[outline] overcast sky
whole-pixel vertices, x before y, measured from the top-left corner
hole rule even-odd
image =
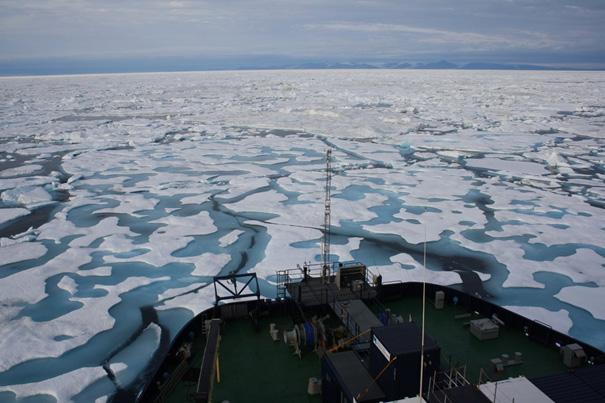
[[[28,59],[64,58],[87,59],[113,59],[194,57],[203,58],[240,58],[244,60],[271,55],[277,57],[314,60],[348,61],[396,60],[416,62],[445,59],[457,62],[480,61],[510,63],[605,65],[605,0],[284,0],[7,0],[0,0],[0,61],[18,62]]]

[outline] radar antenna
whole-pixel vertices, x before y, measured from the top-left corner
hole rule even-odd
[[[322,261],[323,265],[322,276],[324,279],[330,275],[330,239],[331,217],[331,157],[332,151],[329,147],[326,152],[326,171],[324,217],[323,233],[322,250]]]

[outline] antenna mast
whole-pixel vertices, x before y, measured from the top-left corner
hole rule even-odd
[[[419,403],[422,402],[423,385],[424,363],[425,330],[425,318],[426,296],[426,247],[427,231],[426,220],[424,226],[424,235],[423,254],[422,297],[422,309],[421,342],[420,367],[420,380],[418,400]],[[425,209],[426,212],[426,206]]]
[[[331,157],[332,151],[329,147],[326,152],[326,171],[324,217],[323,235],[322,250],[322,262],[323,264],[322,277],[329,275],[330,245],[331,212]]]

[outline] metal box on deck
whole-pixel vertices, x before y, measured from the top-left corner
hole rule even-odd
[[[580,345],[576,343],[572,343],[564,346],[561,349],[561,353],[563,357],[563,363],[569,368],[576,368],[582,365],[586,360],[586,354],[583,349]]]
[[[477,339],[482,340],[488,340],[497,338],[499,335],[499,326],[495,322],[490,319],[486,318],[471,320],[470,323],[470,331]]]
[[[365,282],[366,278],[366,273],[367,269],[365,265],[358,263],[353,264],[339,264],[336,272],[335,279],[336,286],[340,289],[347,288],[353,289],[354,285],[361,288]]]

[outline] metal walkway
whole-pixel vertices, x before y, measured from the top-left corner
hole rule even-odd
[[[366,333],[364,336],[359,338],[359,342],[369,341],[370,336],[369,331],[373,328],[383,326],[379,319],[374,314],[366,305],[364,302],[359,299],[353,299],[355,300],[343,301],[337,301],[330,304],[330,306],[337,317],[339,317],[342,322],[348,330],[351,335],[355,337],[360,335]]]
[[[192,397],[196,403],[204,403],[212,401],[212,393],[215,377],[218,371],[218,352],[220,340],[220,329],[221,319],[213,319],[210,322],[205,349],[200,369],[196,390]]]

